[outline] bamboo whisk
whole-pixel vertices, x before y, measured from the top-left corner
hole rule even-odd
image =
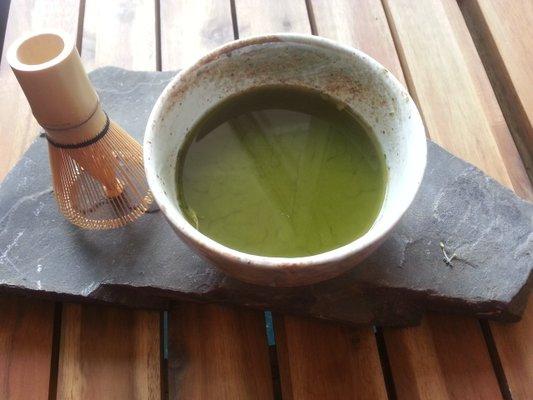
[[[87,229],[106,229],[120,227],[134,220],[144,213],[152,200],[145,178],[140,144],[108,117],[101,107],[98,97],[85,72],[73,40],[61,32],[48,32],[21,38],[10,47],[7,59],[28,100],[34,116],[45,131],[49,146],[50,165],[52,171],[54,192],[61,212],[74,224]]]

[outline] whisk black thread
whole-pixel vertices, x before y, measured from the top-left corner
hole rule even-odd
[[[66,144],[58,143],[54,141],[50,138],[48,134],[46,134],[46,138],[49,143],[53,146],[58,148],[67,149],[76,149],[85,147],[91,145],[95,143],[103,137],[104,137],[109,130],[110,125],[110,121],[109,117],[105,111],[104,112],[106,118],[106,122],[104,126],[100,132],[94,137],[90,139],[80,143],[70,144]]]

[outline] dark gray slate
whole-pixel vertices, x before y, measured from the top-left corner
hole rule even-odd
[[[226,276],[194,254],[175,235],[159,211],[152,212],[126,228],[102,232],[82,231],[71,225],[58,213],[51,189],[46,142],[40,137],[31,147],[0,187],[0,290],[57,298],[110,302],[137,307],[166,307],[174,299],[225,302],[295,314],[301,314],[353,324],[403,325],[417,323],[426,310],[467,314],[483,318],[516,321],[525,307],[533,262],[532,205],[522,200],[471,165],[453,156],[435,144],[429,143],[428,168],[420,191],[414,203],[388,241],[364,263],[338,278],[315,285],[296,288],[266,288],[243,283]],[[91,77],[110,116],[140,140],[151,108],[159,94],[174,74],[170,72],[131,72],[115,68],[105,68],[92,72]],[[448,251],[459,255],[451,267],[444,262],[440,242],[444,242]]]

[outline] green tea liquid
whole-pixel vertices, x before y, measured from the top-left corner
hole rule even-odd
[[[189,222],[205,235],[224,245],[243,252],[257,255],[287,257],[308,256],[334,249],[349,243],[367,232],[377,217],[383,202],[386,185],[386,169],[382,152],[366,127],[359,119],[326,97],[310,90],[283,87],[268,87],[252,90],[227,99],[204,116],[190,131],[187,144],[179,154],[176,177],[180,207]]]

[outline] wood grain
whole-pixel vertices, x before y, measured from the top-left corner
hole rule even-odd
[[[360,0],[310,0],[310,5],[316,29],[317,34],[354,47],[373,57],[393,73],[401,82],[405,83],[401,67],[391,35],[383,8],[376,1]]]
[[[449,398],[455,394],[460,398],[466,398],[477,390],[475,385],[482,381],[487,394],[500,397],[496,381],[477,321],[470,320],[463,324],[460,317],[447,316],[426,318],[421,327],[405,330],[385,330],[385,336],[392,362],[392,371],[399,398]],[[342,40],[370,54],[392,71],[403,82],[403,75],[398,68],[399,63],[383,9],[379,1],[362,0],[354,2],[346,1],[335,1],[335,7],[329,7],[329,2],[311,1],[318,34]],[[427,50],[417,48],[417,56],[412,59],[404,59],[404,65],[418,64],[407,72],[421,74],[421,78],[410,76],[409,88],[417,97],[424,98],[425,103],[420,107],[427,125],[437,127],[451,122],[456,127],[448,132],[446,140],[458,142],[464,152],[469,152],[462,138],[465,128],[469,129],[470,135],[476,134],[475,141],[484,144],[484,136],[487,132],[475,131],[476,124],[466,120],[461,111],[454,114],[452,120],[442,122],[434,119],[450,119],[451,110],[440,114],[438,108],[450,94],[449,90],[442,93],[436,91],[432,82],[442,75],[449,80],[447,65],[435,68],[427,57],[419,56]],[[416,38],[425,37],[422,33],[407,31],[402,38],[413,47],[434,44],[451,59],[455,57],[457,63],[463,63],[463,53],[457,55],[458,46],[452,44],[451,50],[442,44],[450,42],[444,36],[425,41]],[[456,93],[476,101],[462,105],[466,108],[488,100],[481,94],[491,90],[486,77],[483,83],[484,91],[477,92],[474,85],[456,89]],[[415,29],[421,22],[410,20],[416,12],[410,2],[398,6],[406,14],[404,18],[410,22],[409,29]],[[502,119],[493,96],[489,98],[485,108],[495,114],[486,121]],[[469,382],[453,379],[456,370],[472,378]],[[492,155],[488,161],[480,157],[475,160],[480,167],[494,161]],[[422,22],[432,11],[426,10],[418,16]],[[435,31],[434,25],[439,26],[438,21],[431,21],[427,31]],[[429,135],[438,142],[443,135],[434,135],[430,128]],[[507,165],[499,164],[499,171],[514,163],[509,161]],[[491,146],[486,151],[501,151],[499,147]],[[440,340],[434,340],[432,332],[439,332]],[[456,38],[456,31],[445,33],[452,38]],[[447,20],[440,16],[442,23],[447,27]],[[446,344],[456,342],[457,349]],[[478,114],[479,119],[485,118],[485,114]],[[448,327],[461,328],[456,332]],[[476,51],[471,45],[468,52]],[[470,363],[470,359],[475,360],[478,364]],[[428,343],[417,347],[416,343]],[[448,354],[444,359],[441,354]],[[440,143],[446,146],[446,141]]]
[[[525,175],[523,166],[505,125],[471,38],[456,3],[450,0],[422,2],[418,7],[409,7],[408,1],[384,1],[407,76],[411,92],[415,93],[432,137],[453,152],[470,161],[503,183],[509,185],[522,196],[531,198],[531,186]],[[496,342],[508,380],[518,392],[531,390],[523,386],[532,379],[522,380],[532,371],[531,358],[514,356],[530,349],[527,332],[531,332],[532,316],[530,306],[522,323],[501,329],[494,328]],[[389,332],[386,336],[391,356],[397,360],[396,370],[405,372],[409,357],[395,357],[394,351],[401,351],[410,355],[408,339],[397,339],[398,333]],[[480,337],[475,331],[465,332],[468,324],[460,326],[461,336],[475,338]],[[420,369],[417,374],[427,387],[430,383],[426,369]],[[483,381],[483,388],[492,387],[494,392],[491,396],[497,396],[493,378]],[[408,399],[416,373],[404,386]],[[458,381],[456,384],[468,393],[471,387],[465,382]],[[481,350],[476,341],[466,348],[471,352],[475,349]],[[441,381],[450,390],[447,374],[443,373]],[[476,362],[486,362],[486,357],[477,353]],[[486,368],[478,368],[486,377],[490,375]],[[430,392],[421,390],[418,394],[422,397]],[[434,350],[429,350],[423,359],[427,359]],[[453,370],[461,370],[461,365],[454,365]],[[428,348],[420,347],[421,355]],[[447,330],[448,322],[440,327]],[[443,339],[442,344],[450,348]]]
[[[239,38],[243,38],[270,33],[288,32],[295,33],[311,33],[311,29],[307,12],[306,5],[304,0],[283,1],[245,0],[235,0]]]
[[[439,86],[435,89],[431,84],[437,75],[439,78],[443,72],[437,68],[436,75],[433,74],[434,70],[434,65],[420,65],[413,67],[413,63],[427,62],[424,51],[419,49],[418,46],[422,47],[435,45],[429,40],[415,46],[417,51],[410,49],[406,52],[404,46],[400,47],[404,66],[407,66],[410,88],[416,96],[420,103],[420,98],[428,99],[424,104],[428,103],[433,105],[429,106],[430,112],[422,110],[427,123],[428,114],[434,126],[452,127],[451,133],[441,129],[437,136],[444,142],[453,140],[457,141],[460,146],[460,150],[468,153],[468,149],[472,151],[471,158],[477,162],[484,163],[488,165],[493,161],[496,165],[494,169],[506,171],[499,178],[507,184],[512,183],[517,188],[522,187],[523,175],[518,174],[514,175],[514,165],[521,163],[515,158],[516,152],[508,139],[505,139],[505,134],[506,129],[502,129],[503,124],[502,119],[498,116],[499,110],[497,105],[494,101],[494,96],[491,96],[486,84],[486,77],[481,72],[481,81],[478,74],[478,62],[476,52],[465,51],[465,48],[469,49],[471,46],[464,46],[464,39],[468,42],[463,35],[464,30],[459,23],[459,30],[456,25],[461,21],[454,18],[448,27],[435,29],[436,33],[434,39],[445,39],[437,42],[439,48],[443,47],[447,50],[442,44],[450,42],[451,53],[458,61],[462,58],[467,61],[467,67],[458,69],[460,74],[464,74],[465,68],[470,77],[460,79],[460,82],[470,82],[470,85],[466,85],[463,89],[467,92],[466,96],[468,100],[462,100],[458,101],[462,104],[460,110],[453,107],[448,108],[446,102],[450,100],[442,94],[443,87]],[[497,396],[494,391],[494,381],[487,367],[487,361],[485,349],[480,346],[479,334],[474,321],[462,323],[461,319],[451,319],[452,323],[448,322],[448,317],[430,317],[424,323],[422,327],[408,330],[400,330],[398,335],[389,332],[387,342],[389,345],[389,353],[392,348],[398,348],[398,354],[392,354],[390,359],[397,359],[394,363],[396,374],[395,379],[401,390],[399,390],[400,398],[404,389],[406,394],[422,397],[429,396],[432,398],[450,398],[454,397],[458,398],[462,398],[468,395],[476,396],[471,392],[473,386],[469,382],[481,383],[486,386],[489,381],[488,388],[483,388],[482,393],[489,397],[493,395]],[[531,359],[528,355],[527,350],[531,350],[527,340],[528,334],[532,331],[526,327],[531,326],[531,322],[525,323],[531,320],[531,306],[524,323],[510,326],[504,326],[500,335],[497,328],[493,327],[495,340],[500,341],[509,348],[503,347],[499,344],[498,349],[502,358],[506,373],[515,367],[517,372],[512,374],[508,378],[511,386],[513,386],[513,379],[517,379],[514,392],[519,396],[530,394],[530,387],[526,384],[532,380],[527,378],[531,376]],[[407,369],[405,373],[409,378],[405,381],[409,387],[405,389],[402,383],[405,379],[397,374],[404,372],[398,369],[407,367],[405,365],[414,365],[415,371],[413,372]],[[397,23],[395,18],[400,11],[396,10],[393,14],[389,3],[386,3],[389,11],[389,16],[394,23],[395,33],[398,40],[399,36]],[[362,39],[362,42],[368,44],[369,50],[364,50],[375,55],[379,60],[380,53],[387,54],[388,50],[381,50],[371,53],[370,34],[366,33],[368,35],[366,39]],[[476,110],[481,111],[477,115],[477,119],[485,119],[484,123],[477,122],[475,123],[470,122],[471,118],[476,116],[476,113],[462,112],[467,109],[471,106]],[[407,42],[410,40],[414,41],[418,34],[411,32],[412,26],[408,24],[407,34],[403,34]],[[75,324],[69,328],[76,335],[84,336],[82,323],[79,327]],[[75,342],[71,342],[67,350],[74,354],[83,354],[81,347],[76,349]],[[455,100],[454,94],[457,95],[461,93],[457,91],[457,86],[452,85],[449,98]],[[467,143],[462,143],[462,135],[466,133],[470,136],[474,136],[474,139],[469,138]],[[445,3],[444,12],[448,17],[449,9],[454,5],[451,3]],[[408,17],[404,17],[403,24],[410,18],[412,10],[408,10],[407,6],[407,10],[400,10],[406,13]],[[241,353],[237,358],[239,361],[235,363],[242,366],[247,364],[241,359],[244,357]],[[82,382],[85,377],[81,374],[73,378],[74,382]],[[350,25],[344,29],[344,34],[359,36],[350,31]],[[459,357],[460,353],[452,350],[455,346],[466,354],[463,358]],[[455,66],[452,62],[452,68],[446,68],[447,72],[446,76],[450,75],[450,71],[456,73]],[[258,25],[250,25],[249,31],[259,32],[262,29],[254,27]],[[302,376],[308,375],[308,370],[304,368],[302,369],[297,369]],[[204,318],[209,319],[220,320],[221,316],[215,313],[215,315]],[[527,182],[522,190],[520,189],[525,196],[529,190]],[[472,352],[474,356],[472,368],[464,369],[469,366],[470,359]],[[318,7],[315,8],[317,22],[317,26],[320,27],[320,19],[318,16]],[[392,59],[390,65],[383,61],[382,62],[395,72],[392,66],[396,63]],[[485,142],[484,137],[489,132],[492,139],[488,140],[488,146]],[[466,339],[474,341],[472,346],[465,346]],[[472,147],[472,141],[478,146],[482,146],[482,150],[478,152],[476,147]],[[420,15],[432,15],[431,10],[426,10]],[[240,18],[239,10],[242,6],[241,2],[237,2],[237,11]],[[489,126],[491,129],[483,131],[476,128]],[[81,309],[79,317],[84,320],[88,317],[83,317],[84,312]],[[433,96],[432,92],[434,89],[436,93],[436,101],[432,102]],[[449,34],[448,40],[439,29],[443,30]],[[289,14],[293,12],[286,9],[282,9],[284,14]],[[194,316],[190,323],[195,324],[198,319]],[[284,325],[291,325],[289,331],[293,330],[290,322],[284,321]],[[449,337],[456,338],[460,342],[449,341]],[[447,119],[451,119],[456,122],[443,121],[438,121],[439,118],[443,120]],[[453,8],[451,15],[455,18],[457,14]],[[383,26],[379,24],[379,31],[384,33]],[[421,23],[415,18],[413,24],[419,25]],[[416,390],[411,390],[410,386],[417,384]],[[365,29],[357,26],[357,29],[364,33]],[[192,371],[198,371],[203,372],[199,366]],[[458,371],[459,376],[452,375],[454,370]],[[412,356],[410,358],[401,356],[402,353]],[[211,360],[206,357],[203,363],[207,363]],[[298,3],[294,2],[296,6],[291,5],[289,8],[298,7]],[[447,388],[447,382],[451,382],[452,387]],[[439,115],[438,111],[440,107],[444,111]],[[310,342],[316,342],[317,338],[311,338]],[[0,115],[0,124],[5,119]],[[339,341],[346,343],[345,339],[340,338]],[[226,341],[223,347],[226,348],[229,346]],[[296,25],[300,22],[291,22],[290,24]],[[419,14],[415,12],[415,17],[420,18]],[[256,325],[258,321],[253,321],[252,326]],[[433,26],[431,18],[428,25]],[[494,154],[498,155],[495,158],[489,157]],[[239,351],[230,349],[234,354]],[[81,363],[80,371],[83,370],[83,363]],[[271,26],[280,26],[277,22]],[[282,29],[275,28],[277,30],[284,30],[282,21]],[[339,35],[343,33],[343,29],[340,29]],[[426,78],[415,78],[420,75]],[[1,132],[5,132],[2,124]],[[420,368],[418,359],[422,361]],[[425,3],[421,8],[428,7]],[[148,343],[144,338],[141,342]],[[429,52],[428,54],[431,56],[435,53]],[[219,326],[214,324],[209,324],[209,326]],[[450,331],[445,327],[451,326]],[[370,11],[374,11],[372,7],[369,7]],[[215,340],[212,336],[208,340]],[[348,357],[348,364],[352,359]],[[74,364],[74,371],[78,367]],[[466,375],[469,379],[465,379],[463,375]],[[224,337],[232,335],[223,334]],[[465,337],[464,342],[460,337]],[[75,317],[69,321],[75,321]],[[338,331],[334,334],[339,336]],[[380,5],[379,2],[372,2],[377,4]],[[305,368],[309,365],[303,364]],[[323,32],[327,31],[322,27]],[[112,351],[115,345],[111,346]],[[71,357],[68,360],[76,359]],[[208,373],[203,376],[210,376]],[[424,25],[423,29],[428,29]],[[10,44],[7,40],[5,44]],[[189,312],[185,310],[185,315]],[[237,322],[241,318],[236,318]],[[236,324],[232,322],[228,325]],[[142,383],[142,378],[138,380]],[[351,27],[354,25],[352,20]],[[64,323],[68,322],[65,318]],[[171,65],[170,68],[176,68]],[[76,311],[73,315],[76,317]],[[142,332],[148,332],[147,329]],[[139,374],[145,376],[144,373]],[[319,27],[319,34],[321,34]],[[178,60],[182,58],[177,57]]]
[[[28,32],[52,28],[61,29],[75,37],[77,33],[78,17],[80,4],[78,0],[72,1],[57,1],[52,8],[48,0],[12,0],[11,3],[0,65],[0,147],[1,151],[0,164],[0,180],[2,180],[8,172],[15,164],[36,136],[38,132],[38,126],[33,118],[28,104],[5,58],[8,47],[17,37]]]
[[[529,173],[529,177],[533,180],[533,90],[533,45],[533,1],[524,1],[504,2],[497,0],[463,0],[459,3],[488,73],[516,142]]]
[[[156,25],[154,0],[116,0],[112,1],[86,0],[83,33],[82,58],[87,71],[105,65],[112,65],[135,70],[154,70],[156,66]]]
[[[57,395],[59,399],[159,399],[161,394],[160,385],[160,362],[159,315],[153,312],[114,308],[95,306],[84,306],[73,304],[64,304],[62,320]]]
[[[454,154],[474,164],[506,186],[511,187],[521,196],[528,197],[532,194],[531,185],[480,59],[457,4],[454,0],[430,0],[418,3],[415,8],[410,0],[385,1],[385,7],[408,84],[423,114],[428,131],[432,139]]]
[[[275,323],[275,328],[279,358],[282,391],[284,399],[388,399],[380,363],[379,355],[375,339],[368,328],[348,328],[297,317],[277,316]]]
[[[169,399],[273,399],[272,382],[264,322],[262,313],[246,310],[239,310],[216,305],[183,304],[169,312]]]
[[[0,398],[12,400],[38,399],[48,399],[51,368],[54,313],[54,304],[46,301],[32,300],[24,298],[0,297]]]
[[[63,307],[57,394],[60,399],[94,399],[101,398],[160,399],[160,320],[158,312],[69,304]],[[149,0],[127,2],[123,1],[107,2],[88,0],[86,4],[85,20],[81,45],[82,58],[86,64],[95,67],[109,64],[125,68],[156,70],[155,4]]]
[[[532,338],[533,332],[533,305],[530,298],[529,304],[520,323],[510,324],[490,323],[490,327],[497,349],[505,375],[509,390],[514,400],[522,400],[533,399],[533,342]]]
[[[277,316],[275,325],[278,357],[280,364],[280,374],[283,397],[289,399],[325,399],[352,398],[357,399],[386,398],[386,392],[375,339],[371,328],[351,329],[290,316]],[[239,0],[235,4],[240,37],[286,31],[302,33],[312,33],[307,11],[304,1],[278,2],[247,1]]]
[[[501,398],[501,394],[480,328],[477,321],[471,318],[430,315],[423,320],[421,325],[413,328],[387,330],[386,336],[387,347],[397,395],[399,399],[494,399]]]
[[[482,57],[507,119],[524,162],[528,168],[529,175],[533,180],[533,91],[533,45],[533,3],[529,1],[517,2],[503,2],[491,0],[463,0],[460,4]],[[490,323],[490,327],[512,399],[533,399],[533,342],[531,338],[533,330],[533,307],[530,300],[522,321],[517,324],[506,324]]]
[[[171,399],[181,398],[188,399],[211,398],[223,399],[272,398],[272,382],[265,333],[263,313],[256,311],[239,310],[216,306],[185,303],[169,314],[169,334],[170,342],[168,382]],[[190,0],[170,1],[162,0],[161,5],[161,54],[163,70],[178,69],[218,46],[233,39],[233,29],[229,2],[215,1],[197,2]]]
[[[166,0],[161,0],[161,53],[163,70],[174,70],[179,69],[193,62],[208,51],[234,39],[230,3],[229,1]]]
[[[19,298],[0,297],[0,399],[47,399],[49,395],[50,378],[52,359],[52,342],[54,319],[54,304],[49,302]],[[6,30],[0,65],[0,182],[4,178],[36,136],[38,131],[27,102],[10,68],[5,59],[7,48],[17,37],[29,31],[33,31],[53,26],[76,36],[80,1],[58,1],[56,7],[50,7],[46,0],[12,0]]]

